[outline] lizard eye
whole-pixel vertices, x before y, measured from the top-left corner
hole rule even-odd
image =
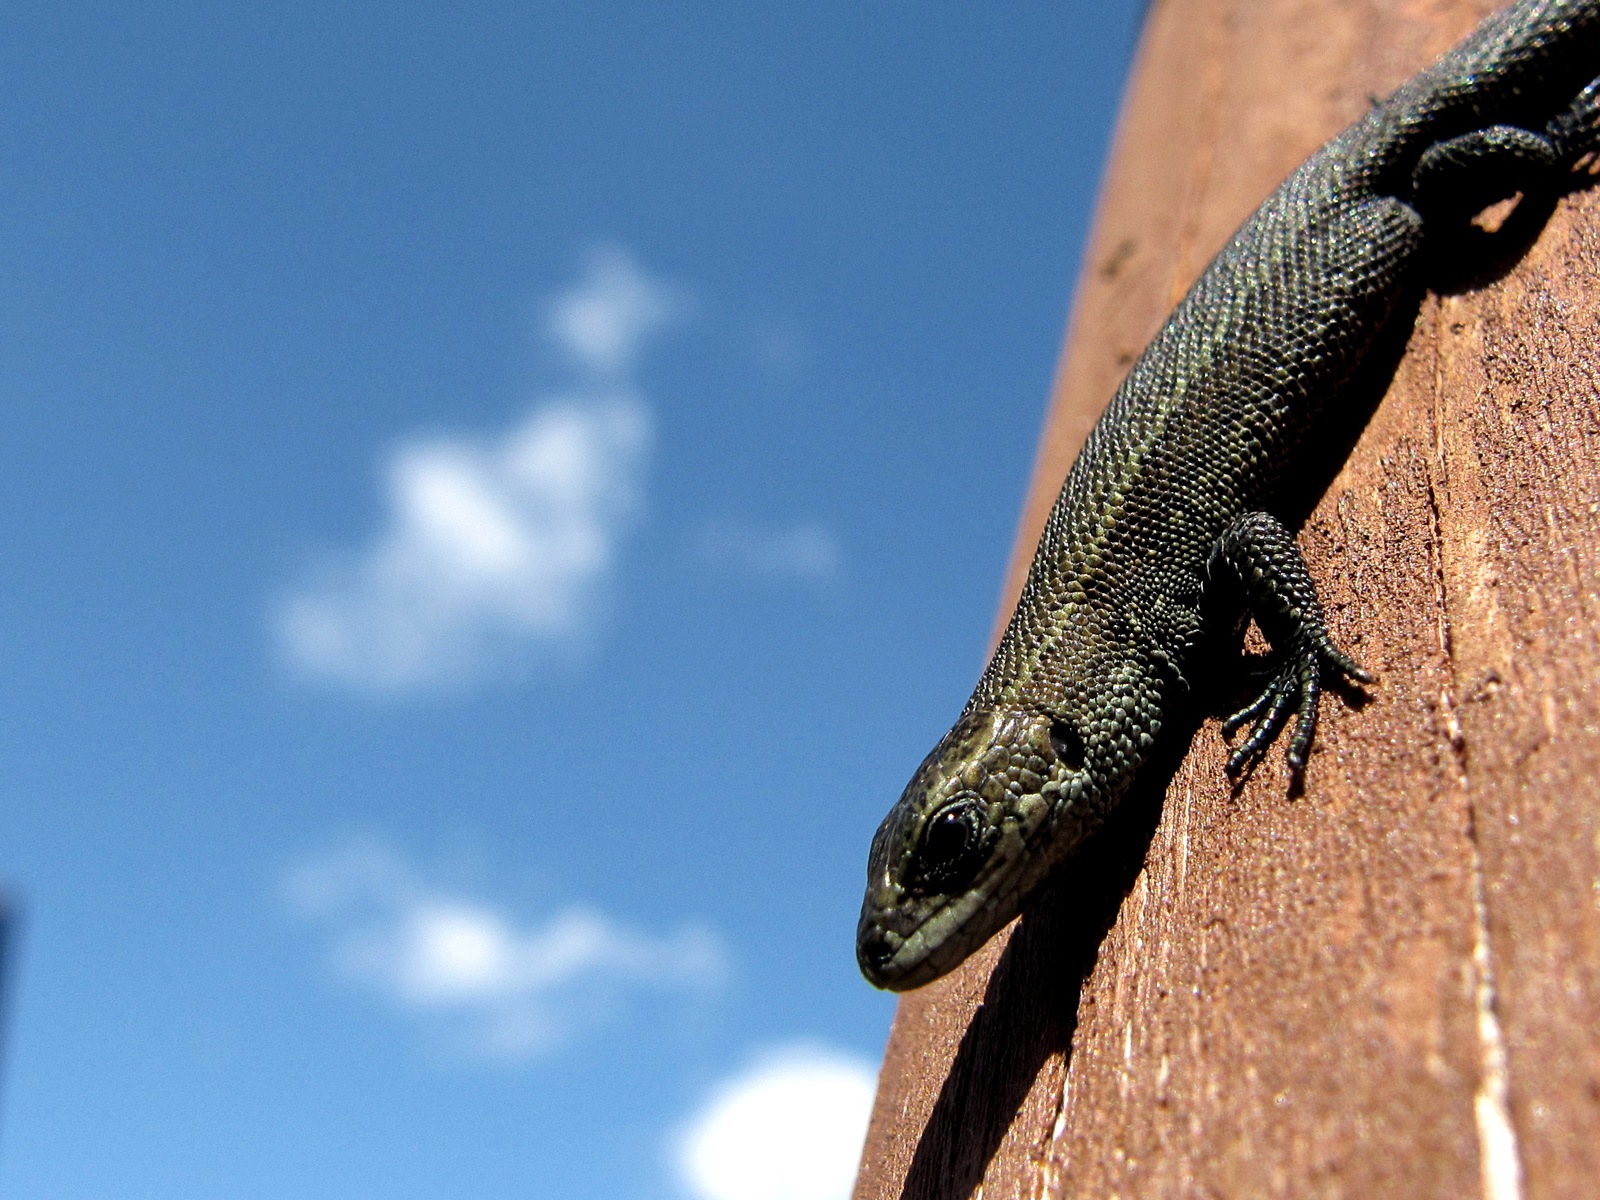
[[[946,805],[929,818],[922,831],[919,849],[913,863],[913,886],[921,893],[949,893],[961,890],[975,878],[985,859],[987,821],[975,797],[964,797]]]

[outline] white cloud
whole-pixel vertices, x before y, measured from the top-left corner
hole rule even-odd
[[[681,309],[680,301],[618,251],[596,255],[585,280],[545,305],[547,332],[582,371],[583,379],[567,394],[545,396],[527,416],[496,437],[417,437],[400,445],[384,464],[389,508],[384,526],[365,547],[336,556],[317,577],[282,598],[274,614],[275,633],[290,662],[311,676],[360,687],[402,691],[471,680],[533,650],[566,648],[586,634],[626,529],[639,512],[651,427],[650,409],[628,380],[643,342]]]
[[[829,530],[815,523],[802,523],[783,528],[762,528],[734,522],[713,522],[702,528],[699,544],[700,557],[709,564],[768,578],[818,582],[835,578],[840,571],[842,558],[837,542]]]
[[[687,927],[665,937],[640,933],[590,908],[570,905],[534,925],[520,926],[511,915],[485,902],[425,884],[411,865],[386,845],[364,841],[307,864],[290,875],[285,892],[295,908],[332,929],[331,961],[339,975],[375,990],[403,1008],[452,1020],[471,1048],[494,1057],[517,1060],[548,1049],[629,990],[700,990],[720,982],[727,968],[719,939],[703,928]]]
[[[848,1200],[859,1161],[876,1085],[876,1067],[862,1059],[820,1046],[800,1044],[770,1052],[718,1087],[678,1137],[673,1153],[684,1185],[694,1200]]]
[[[603,248],[590,255],[589,272],[582,286],[548,300],[544,312],[546,331],[583,366],[602,375],[627,375],[632,369],[640,347],[650,335],[682,316],[687,304],[675,290],[643,273],[628,255],[616,248]]]

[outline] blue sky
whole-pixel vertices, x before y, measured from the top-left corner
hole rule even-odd
[[[1136,3],[790,4],[131,5],[22,2],[0,25],[0,765],[0,877],[26,913],[10,1009],[0,1136],[0,1194],[22,1197],[599,1197],[650,1200],[828,1200],[893,1010],[856,975],[851,940],[869,834],[977,678],[1138,14]],[[752,1141],[781,1124],[795,1145]]]

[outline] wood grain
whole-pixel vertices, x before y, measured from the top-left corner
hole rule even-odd
[[[1600,1194],[1600,605],[1600,194],[1590,191],[1509,219],[1536,239],[1498,279],[1425,299],[1410,338],[1355,397],[1308,479],[1303,545],[1338,639],[1380,677],[1366,695],[1329,696],[1303,794],[1290,796],[1279,750],[1238,789],[1223,776],[1224,745],[1212,714],[1048,897],[952,976],[901,1000],[886,1056],[856,1200],[1031,1197],[1576,1197]],[[1000,610],[1008,614],[1047,511],[1084,436],[1129,363],[1211,255],[1276,182],[1366,105],[1446,49],[1493,6],[1464,0],[1157,0],[1137,57]],[[1217,710],[1243,694],[1243,678],[1218,681]]]

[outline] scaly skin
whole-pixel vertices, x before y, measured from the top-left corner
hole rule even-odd
[[[1493,199],[1565,185],[1575,162],[1594,147],[1600,72],[1600,0],[1544,0],[1516,5],[1492,17],[1433,67],[1413,78],[1301,166],[1232,237],[1131,368],[1072,468],[1046,526],[1015,613],[961,718],[920,767],[874,837],[856,949],[862,972],[876,986],[900,990],[922,985],[952,969],[1020,912],[1047,876],[1071,858],[1125,794],[1189,680],[1218,581],[1237,587],[1283,663],[1262,697],[1225,725],[1256,724],[1228,764],[1231,772],[1250,765],[1295,715],[1287,757],[1293,772],[1304,768],[1324,680],[1367,677],[1331,644],[1310,577],[1288,531],[1271,515],[1283,473],[1392,318],[1406,320],[1430,234],[1451,231]]]

